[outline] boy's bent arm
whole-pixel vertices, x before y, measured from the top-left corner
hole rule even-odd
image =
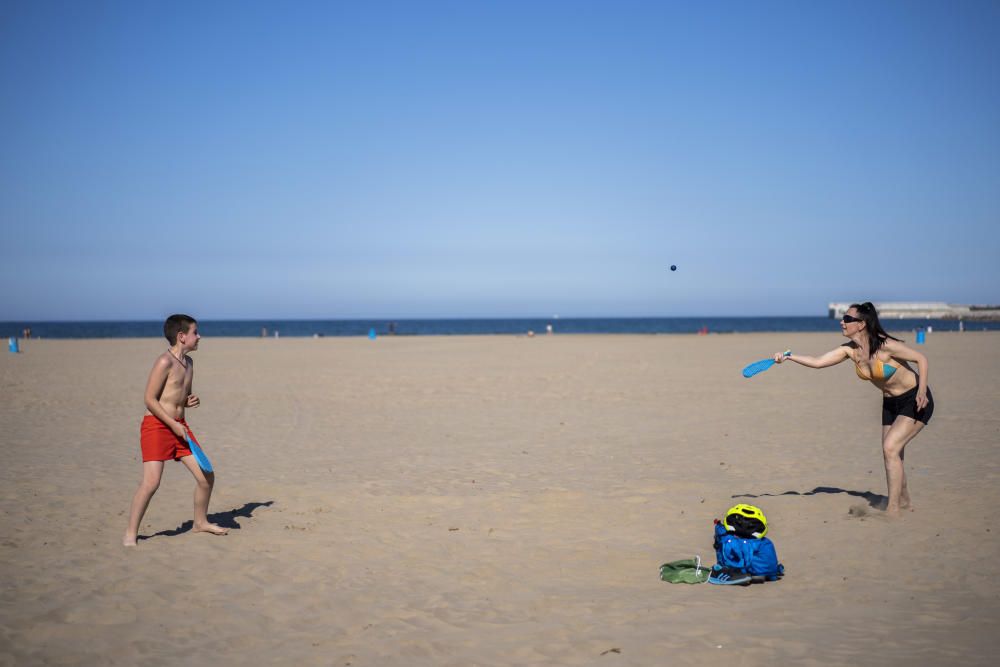
[[[178,437],[186,437],[183,427],[170,415],[166,411],[159,401],[165,385],[171,364],[169,360],[161,356],[155,362],[148,378],[144,396],[144,402],[147,409],[162,422],[170,428]]]
[[[194,360],[190,356],[186,357],[190,370],[190,383],[187,389],[188,393],[185,404],[190,408],[197,408],[200,404],[200,398],[193,393]]]

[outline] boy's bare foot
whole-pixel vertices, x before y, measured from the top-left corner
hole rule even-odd
[[[205,523],[207,524],[195,525],[193,528],[193,532],[205,532],[216,535],[224,535],[228,534],[228,529],[212,523]]]
[[[133,547],[137,546],[137,537],[133,536],[131,537],[127,535],[124,538],[122,543],[124,547]]]

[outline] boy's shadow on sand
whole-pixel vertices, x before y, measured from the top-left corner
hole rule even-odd
[[[822,494],[845,494],[865,499],[873,509],[883,509],[887,506],[888,498],[886,496],[868,491],[863,492],[832,487],[828,487],[820,486],[808,492],[789,491],[778,493],[744,494],[733,495],[732,498],[754,498],[770,496],[798,495],[807,496]]]
[[[255,509],[262,507],[270,507],[276,501],[267,501],[265,502],[250,502],[239,508],[235,508],[229,511],[212,514],[208,514],[208,520],[222,527],[238,531],[241,527],[235,519],[240,518],[251,518]],[[149,536],[139,536],[137,540],[145,540],[160,536],[169,537],[180,535],[191,531],[193,527],[193,521],[189,520],[172,530],[161,531]]]

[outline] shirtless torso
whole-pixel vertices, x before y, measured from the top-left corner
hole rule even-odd
[[[157,365],[162,364],[166,367],[166,377],[159,395],[156,396],[156,400],[170,418],[174,420],[183,420],[185,416],[185,411],[192,388],[193,380],[193,359],[189,356],[185,355],[178,358],[172,351],[168,350],[156,361]],[[154,414],[147,406],[146,414]]]

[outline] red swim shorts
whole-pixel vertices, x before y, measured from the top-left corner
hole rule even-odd
[[[183,457],[193,455],[187,444],[188,443],[179,437],[157,417],[148,414],[142,419],[140,440],[143,462],[155,461],[178,460]],[[179,423],[183,425],[189,436],[194,442],[200,445],[184,419],[179,420]]]

